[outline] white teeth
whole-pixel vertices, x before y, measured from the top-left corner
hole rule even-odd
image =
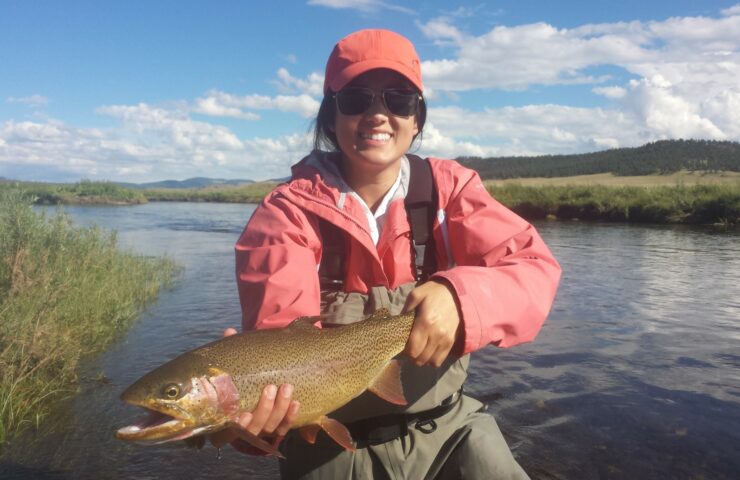
[[[360,134],[361,138],[374,140],[381,141],[386,141],[390,139],[391,135],[387,133],[382,133],[370,134],[362,133]]]

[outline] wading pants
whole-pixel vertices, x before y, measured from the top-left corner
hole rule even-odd
[[[318,433],[316,445],[310,445],[294,431],[287,436],[281,448],[287,459],[279,461],[282,479],[331,480],[339,479],[442,480],[470,479],[495,480],[529,479],[513,457],[493,417],[483,411],[483,404],[465,395],[447,413],[433,420],[437,428],[429,428],[429,423],[422,425],[409,424],[407,434],[384,443],[358,448],[355,452],[347,451],[338,445],[323,432]],[[465,379],[468,359],[449,359],[442,368],[414,367],[407,362],[401,369],[405,396],[410,401],[409,413],[425,412],[438,406],[442,400],[459,391]],[[369,294],[330,292],[324,296],[322,311],[325,321],[333,319],[332,323],[343,324],[355,322],[380,308],[388,308],[393,315],[400,313],[408,293],[416,286],[410,282],[392,291],[382,287],[373,287]],[[394,406],[367,392],[329,416],[343,422],[365,417],[356,414],[369,411],[375,412],[375,416],[396,412],[388,409]]]
[[[293,431],[283,442],[282,449],[287,459],[279,461],[282,479],[309,479],[313,480],[340,479],[445,480],[468,479],[497,480],[516,480],[529,478],[513,457],[493,417],[482,411],[483,405],[474,399],[464,395],[451,411],[436,419],[436,430],[429,432],[429,428],[416,429],[413,424],[409,425],[408,434],[385,443],[358,449],[354,452],[343,449],[321,431],[314,446],[309,444]]]

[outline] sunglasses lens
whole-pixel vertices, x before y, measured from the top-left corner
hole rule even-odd
[[[345,89],[336,94],[337,106],[340,112],[346,115],[358,115],[364,113],[372,105],[373,97],[372,91],[361,89]]]
[[[342,114],[349,115],[360,115],[369,109],[373,103],[374,95],[372,90],[361,88],[348,88],[341,91],[336,94],[337,107]],[[419,94],[414,91],[408,90],[384,90],[382,93],[384,102],[389,112],[396,116],[408,117],[416,113],[418,106],[419,98]]]
[[[415,91],[397,90],[387,90],[383,92],[386,105],[390,113],[397,116],[407,117],[415,114],[418,106],[419,95]]]

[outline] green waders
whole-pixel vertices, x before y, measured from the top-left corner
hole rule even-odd
[[[450,359],[440,368],[415,366],[402,360],[402,381],[409,406],[401,408],[392,405],[367,392],[329,416],[350,425],[357,421],[372,426],[375,418],[385,415],[408,415],[409,423],[403,422],[399,436],[381,443],[357,437],[358,449],[354,452],[343,449],[323,433],[319,434],[315,445],[308,444],[294,431],[287,436],[281,447],[286,459],[279,462],[282,479],[406,479],[410,480],[435,479],[477,479],[496,480],[529,478],[513,457],[493,417],[484,411],[484,405],[475,399],[458,393],[465,379],[469,357]],[[355,293],[333,292],[324,298],[323,314],[329,316],[331,323],[341,324],[356,321],[382,307],[388,308],[393,314],[399,313],[414,284],[406,284],[393,291],[375,287],[368,296]],[[430,419],[425,414],[454,398],[440,416]]]

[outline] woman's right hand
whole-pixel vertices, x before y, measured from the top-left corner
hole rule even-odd
[[[252,412],[244,412],[240,414],[237,422],[242,429],[256,436],[274,437],[273,446],[277,446],[290,429],[297,417],[300,405],[298,401],[292,400],[293,386],[289,384],[283,384],[279,388],[275,385],[268,385],[264,388],[258,404]],[[262,451],[253,447],[243,440],[236,438],[229,442],[235,448],[244,453],[261,455]],[[224,336],[229,336],[238,333],[234,328],[229,328],[224,331]]]

